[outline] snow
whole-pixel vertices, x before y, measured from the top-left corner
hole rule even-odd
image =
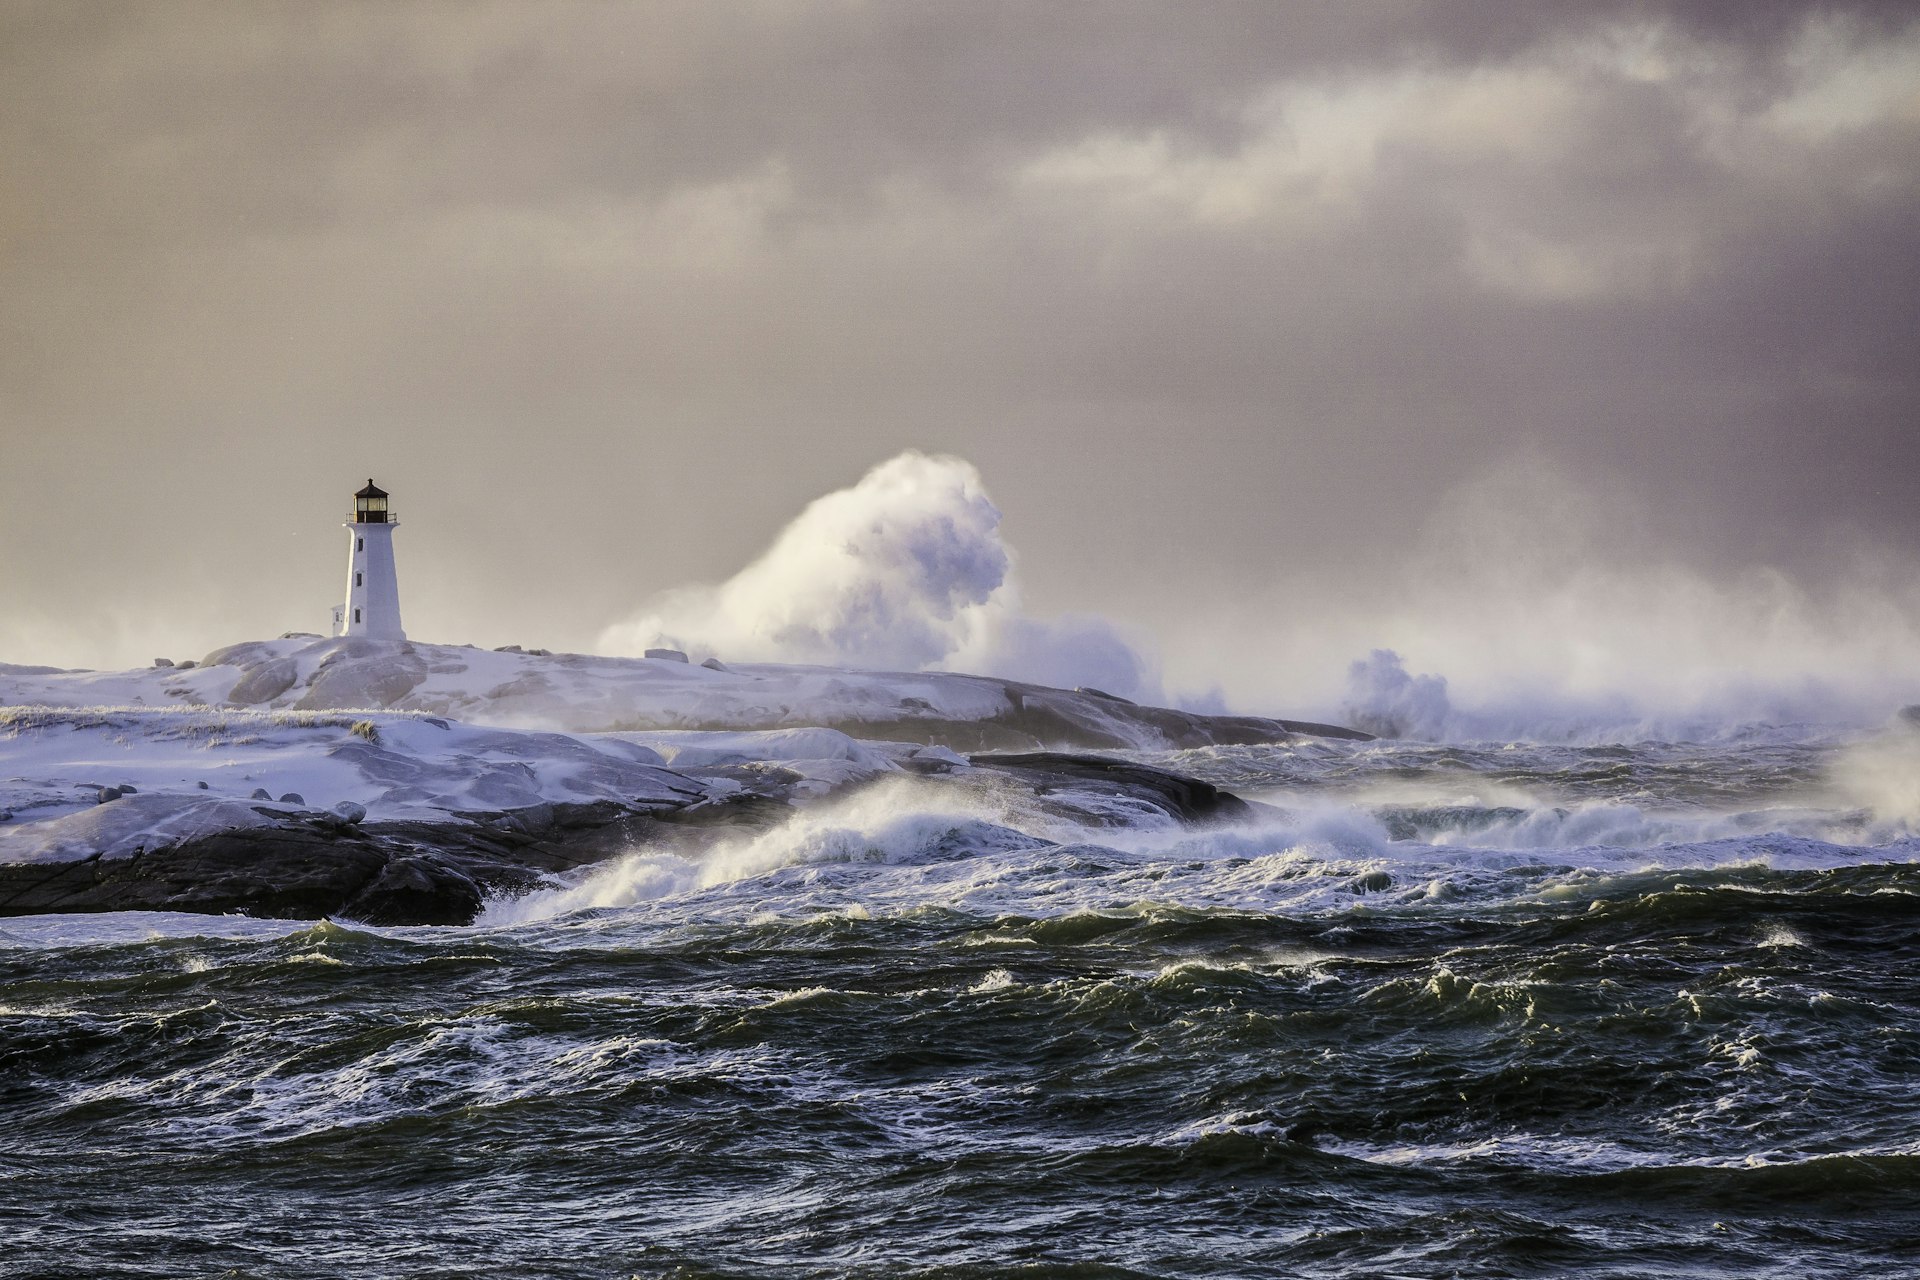
[[[208,799],[201,795],[140,793],[32,822],[15,821],[0,827],[0,862],[72,862],[95,856],[117,858],[231,830],[271,825],[272,819],[257,807],[227,799]]]
[[[964,770],[967,762],[948,748],[864,740],[878,727],[886,737],[936,737],[946,725],[1038,713],[1097,730],[1109,740],[1149,748],[1167,745],[1151,715],[1175,716],[1092,695],[945,672],[897,673],[776,664],[693,665],[677,658],[619,658],[297,634],[218,649],[195,667],[157,666],[115,673],[0,664],[0,863],[124,856],[218,831],[293,820],[346,803],[365,806],[368,820],[447,820],[556,803],[610,801],[640,808],[693,803],[750,788],[791,800],[815,796],[906,767],[916,772]],[[301,796],[299,804],[254,799],[254,791]],[[101,802],[102,790],[131,785],[133,793]]]
[[[0,705],[101,706],[224,705],[235,695],[269,690],[264,697],[242,696],[238,705],[306,709],[383,707],[430,712],[475,723],[565,730],[774,728],[923,719],[972,721],[1004,713],[1013,707],[1004,680],[938,672],[894,673],[776,664],[732,664],[722,670],[675,660],[491,651],[472,647],[298,636],[236,645],[214,652],[197,668],[144,668],[123,672],[70,671],[0,665]]]
[[[691,732],[574,734],[473,725],[419,714],[274,712],[128,707],[79,709],[0,708],[0,814],[0,862],[55,861],[91,856],[119,857],[227,829],[255,826],[349,802],[366,807],[368,820],[441,820],[563,802],[612,801],[636,807],[693,803],[738,790],[737,769],[774,763],[804,796],[894,770],[916,747],[859,742],[838,731],[813,729],[750,733]],[[300,804],[252,799],[254,791],[301,796]],[[134,793],[101,803],[102,789],[127,787]]]

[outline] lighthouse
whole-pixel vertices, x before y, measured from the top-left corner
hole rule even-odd
[[[400,641],[405,639],[400,613],[391,533],[398,523],[389,508],[389,494],[376,486],[370,478],[366,486],[354,495],[352,518],[346,525],[351,536],[347,593],[342,616],[343,635]]]

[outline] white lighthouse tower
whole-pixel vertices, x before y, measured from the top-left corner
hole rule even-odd
[[[344,635],[391,640],[404,640],[398,597],[391,533],[398,524],[389,509],[389,494],[370,481],[354,495],[353,517],[347,525],[351,536],[347,595],[342,617]]]

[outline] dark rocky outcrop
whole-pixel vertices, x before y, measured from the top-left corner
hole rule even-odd
[[[466,924],[475,919],[487,897],[512,896],[552,882],[552,876],[616,856],[640,843],[697,843],[706,827],[723,826],[769,827],[789,811],[785,804],[755,795],[735,800],[647,812],[612,803],[556,804],[437,822],[403,821],[356,824],[332,813],[292,815],[261,809],[273,826],[227,831],[133,857],[56,863],[0,864],[0,916],[133,910],[164,910],[304,919],[335,916],[379,924]]]
[[[969,758],[974,767],[1013,776],[1041,796],[1063,791],[1144,802],[1186,825],[1204,825],[1248,819],[1254,812],[1245,801],[1208,783],[1135,762],[1102,756],[1047,752],[1011,754],[976,754]],[[1076,806],[1076,816],[1086,820],[1085,806]]]
[[[1368,742],[1372,735],[1339,726],[1253,716],[1213,715],[1137,704],[1091,690],[1071,691],[1008,683],[1008,709],[986,718],[956,720],[921,714],[873,720],[835,720],[827,726],[857,738],[942,745],[961,752],[1033,751],[1049,748],[1127,750],[1155,741],[1167,749],[1188,749],[1206,746],[1287,743],[1298,734]]]

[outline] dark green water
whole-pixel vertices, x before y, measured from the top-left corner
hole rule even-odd
[[[0,924],[0,1273],[9,1276],[1920,1276],[1920,848],[1901,821],[1818,794],[1834,748],[1777,742],[1761,748],[1606,748],[1616,755],[1433,756],[1434,748],[1221,753],[1183,760],[1285,809],[1241,833],[1065,832],[1031,815],[904,785],[693,862],[644,853],[570,896],[515,904],[473,930],[405,930],[129,915]]]

